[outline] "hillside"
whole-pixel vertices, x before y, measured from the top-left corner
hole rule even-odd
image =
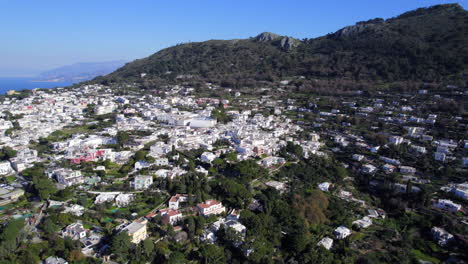
[[[95,62],[77,63],[60,67],[50,70],[44,72],[40,74],[37,78],[42,81],[54,81],[77,82],[82,81],[89,80],[96,77],[96,76],[105,75],[110,73],[121,67],[125,64],[125,61],[110,61],[106,62]]]
[[[326,80],[375,83],[402,81],[415,81],[436,82],[451,79],[461,79],[466,69],[468,40],[466,32],[468,19],[467,11],[457,4],[449,4],[418,9],[387,20],[378,18],[356,24],[319,38],[299,40],[270,33],[263,33],[254,38],[235,40],[211,40],[203,42],[181,44],[176,46],[164,49],[146,58],[134,61],[106,76],[93,80],[101,83],[132,82],[140,83],[149,88],[160,84],[179,82],[183,80],[210,82],[232,87],[254,86],[263,81],[275,81],[294,76],[304,76],[306,80]],[[141,78],[141,73],[146,73],[145,77]]]

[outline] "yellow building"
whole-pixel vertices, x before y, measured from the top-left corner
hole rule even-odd
[[[137,244],[146,239],[147,237],[147,221],[146,219],[144,220],[137,220],[133,222],[124,228],[123,227],[123,231],[127,231],[127,232],[131,238],[131,242]]]

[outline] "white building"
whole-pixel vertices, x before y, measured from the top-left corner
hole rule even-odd
[[[58,183],[64,185],[68,187],[73,185],[80,184],[84,183],[84,178],[81,173],[81,171],[74,171],[70,169],[63,169],[61,170],[55,171],[55,173],[54,173]]]
[[[434,205],[434,207],[439,209],[451,212],[458,212],[462,207],[461,205],[453,202],[453,201],[445,199],[439,199]]]
[[[158,158],[157,160],[156,158],[153,164],[157,166],[168,166],[169,164],[169,162],[167,158]]]
[[[74,240],[78,240],[82,238],[86,237],[86,231],[81,223],[73,223],[68,226],[62,231],[62,235],[63,237],[67,237],[67,236],[73,239]]]
[[[401,174],[414,174],[416,173],[416,169],[414,167],[406,166],[400,166],[400,168],[399,169]]]
[[[322,182],[324,183],[320,183],[318,186],[318,188],[322,191],[328,192],[329,191],[329,187],[332,185],[328,182]]]
[[[142,160],[135,162],[134,166],[135,170],[141,170],[141,169],[149,167],[151,165],[147,162]]]
[[[396,145],[398,145],[402,143],[404,139],[402,138],[404,137],[398,136],[393,136],[389,137],[389,143]]]
[[[188,125],[193,128],[206,128],[213,127],[217,124],[217,120],[212,118],[206,117],[197,117],[190,120],[188,124]]]
[[[454,236],[442,228],[437,227],[433,227],[431,230],[433,237],[437,242],[440,246],[444,246],[454,239]]]
[[[351,224],[358,226],[360,228],[366,228],[372,225],[372,221],[370,217],[366,216],[361,219],[355,221]]]
[[[166,223],[171,223],[169,224],[174,225],[178,223],[183,217],[182,213],[179,211],[174,209],[170,209],[163,209],[159,211],[161,216],[162,216],[162,220]]]
[[[339,239],[343,239],[351,235],[351,230],[344,226],[340,226],[334,230],[333,234]]]
[[[446,158],[446,154],[445,153],[437,152],[435,153],[434,154],[434,159],[438,161],[445,162]]]
[[[267,186],[273,188],[278,191],[281,192],[285,191],[287,188],[287,184],[282,182],[276,181],[269,181],[264,184]]]
[[[468,199],[468,182],[464,182],[466,183],[459,184],[453,187],[451,191],[455,196],[465,199]]]
[[[10,162],[6,161],[5,162],[1,162],[0,165],[0,175],[9,175],[7,174],[13,173],[13,170],[10,164]]]
[[[325,249],[330,250],[331,246],[332,248],[333,243],[333,239],[332,239],[328,237],[325,237],[321,239],[317,244],[319,246],[323,246]]]
[[[116,109],[116,106],[113,104],[109,104],[105,105],[99,105],[95,106],[94,111],[95,114],[98,115],[102,115],[106,114],[111,113]]]
[[[101,204],[107,202],[113,202],[117,194],[113,193],[100,193],[96,198],[94,203],[97,204]]]
[[[360,161],[364,159],[364,156],[359,154],[353,154],[352,157],[353,160]]]
[[[136,176],[133,182],[134,189],[139,190],[144,189],[148,189],[153,183],[153,178],[152,176],[148,176],[138,175],[140,176]]]
[[[221,202],[214,200],[207,200],[207,201],[203,203],[199,203],[197,206],[201,215],[205,216],[221,214],[221,213],[225,212],[225,208],[222,204]]]
[[[121,207],[125,207],[129,205],[134,198],[134,195],[132,194],[119,194],[115,199],[116,206]]]
[[[287,161],[284,158],[280,157],[267,157],[260,161],[261,165],[267,167],[268,167],[280,164],[283,164]]]
[[[366,164],[362,166],[361,171],[365,173],[371,174],[375,172],[376,172],[377,168],[374,166],[370,164]]]
[[[201,158],[200,156],[201,161],[207,163],[211,163],[215,158],[216,160],[216,155],[214,153],[208,152],[204,152],[203,154],[202,152]]]
[[[180,205],[180,203],[187,202],[188,200],[188,195],[184,194],[176,194],[169,199],[168,206],[171,209],[175,209],[173,210],[179,209]]]

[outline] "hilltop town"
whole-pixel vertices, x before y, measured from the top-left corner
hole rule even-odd
[[[189,85],[166,86],[155,92],[144,93],[135,89],[123,89],[96,84],[9,94],[1,98],[0,215],[5,225],[1,230],[1,259],[21,260],[25,263],[113,263],[199,263],[282,263],[286,260],[296,263],[343,263],[372,261],[389,262],[462,260],[466,255],[467,228],[466,209],[468,195],[466,121],[459,103],[468,95],[465,88],[449,85],[443,87],[427,85],[397,94],[384,89],[366,91],[356,90],[338,95],[286,93],[293,81],[283,80],[277,84],[276,93],[257,96],[241,91],[206,83],[207,90],[224,96],[205,96]]]

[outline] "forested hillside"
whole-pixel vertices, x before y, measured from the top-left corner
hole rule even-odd
[[[211,40],[203,42],[182,44],[162,50],[146,58],[129,63],[108,76],[98,78],[94,81],[106,83],[125,82],[136,82],[148,87],[166,83],[173,83],[189,79],[193,81],[210,82],[232,87],[254,87],[265,80],[269,82],[295,76],[303,76],[303,79],[321,81],[326,80],[373,83],[408,81],[438,82],[446,80],[462,80],[466,67],[468,50],[466,29],[468,20],[467,11],[457,4],[448,4],[414,10],[393,18],[385,20],[378,18],[356,24],[319,38],[299,40],[270,33],[263,33],[256,37],[237,40]],[[145,78],[141,77],[141,73],[146,73]]]

